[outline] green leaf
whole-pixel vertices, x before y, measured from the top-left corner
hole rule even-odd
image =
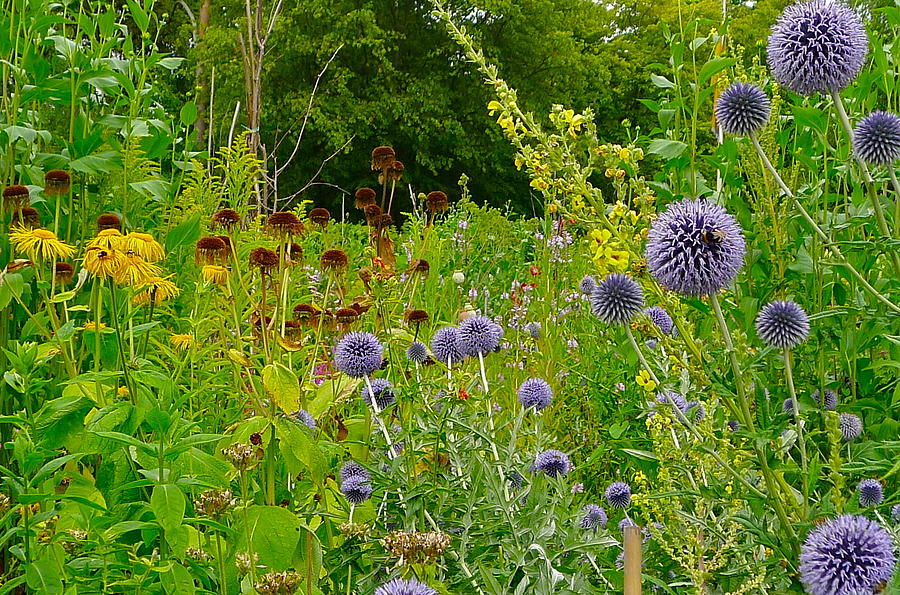
[[[718,57],[707,62],[702,68],[698,76],[698,83],[702,84],[708,81],[711,77],[725,69],[735,64],[737,60],[734,58]]]
[[[166,532],[174,531],[182,524],[186,504],[184,495],[180,488],[173,484],[157,484],[153,489],[150,500],[150,506],[154,513],[159,524]]]
[[[621,451],[642,460],[657,461],[658,457],[653,453],[645,451],[635,449],[623,448]]]
[[[180,121],[186,126],[191,126],[197,121],[198,111],[197,105],[193,102],[188,102],[181,108],[180,115]]]
[[[286,509],[275,506],[251,506],[247,511],[247,528],[250,532],[243,535],[244,543],[249,539],[254,551],[259,555],[259,563],[275,571],[283,571],[291,565],[296,548],[300,538],[301,523],[297,517]]]
[[[282,364],[277,362],[267,365],[262,372],[262,379],[264,387],[281,410],[288,414],[292,414],[298,410],[300,398],[300,388],[298,379],[294,372]]]
[[[679,141],[664,139],[655,139],[650,143],[648,151],[653,154],[657,154],[666,159],[673,159],[681,155],[688,147],[688,145]]]
[[[197,592],[191,574],[185,567],[180,564],[175,563],[169,570],[160,574],[160,581],[165,593],[173,595],[192,595]]]
[[[166,247],[167,251],[172,251],[180,246],[192,244],[200,237],[201,231],[201,215],[197,215],[182,222],[169,232],[166,239]]]
[[[148,31],[149,21],[149,14],[143,9],[139,3],[134,0],[126,0],[133,19],[135,23],[142,33]]]
[[[675,84],[667,78],[661,75],[651,74],[650,77],[653,84],[658,87],[663,88],[675,88]]]
[[[276,419],[277,434],[279,439],[279,446],[285,457],[288,468],[294,474],[304,471],[308,472],[315,483],[322,486],[328,469],[327,460],[305,428],[299,424],[285,419]]]
[[[59,566],[55,560],[49,557],[38,559],[26,567],[26,582],[32,593],[39,593],[43,595],[62,595],[63,591],[63,584]]]

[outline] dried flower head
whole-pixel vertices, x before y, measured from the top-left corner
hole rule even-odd
[[[755,325],[758,334],[765,344],[771,347],[782,349],[792,349],[807,339],[810,328],[808,317],[805,311],[797,304],[791,301],[776,301],[768,304],[760,311],[756,319]]]
[[[437,563],[450,544],[451,540],[450,536],[444,533],[435,531],[421,532],[394,531],[385,536],[382,540],[383,547],[391,554],[399,558],[398,565],[413,564],[432,564]]]
[[[226,460],[239,470],[242,471],[247,469],[254,465],[259,459],[257,448],[251,444],[243,443],[235,443],[230,446],[223,449],[222,452]]]
[[[623,482],[614,482],[608,486],[605,492],[605,498],[609,506],[619,509],[623,509],[630,505],[631,501],[631,489],[629,485]]]
[[[43,228],[29,229],[22,227],[15,227],[9,230],[9,239],[16,251],[26,254],[31,261],[38,262],[45,260],[60,260],[68,258],[74,255],[75,251],[74,247],[60,240],[53,232]]]
[[[449,365],[461,362],[465,358],[465,353],[461,344],[457,327],[448,326],[440,329],[432,336],[431,347],[432,352],[437,360]]]
[[[306,322],[319,316],[320,310],[314,306],[307,304],[299,304],[293,307],[293,315],[295,320],[299,322]]]
[[[392,216],[388,213],[382,213],[372,219],[372,225],[375,229],[380,231],[389,228],[393,225],[394,221]]]
[[[222,239],[217,236],[206,236],[201,238],[196,242],[195,253],[195,261],[198,263],[214,264],[218,262],[224,262],[227,257],[227,245]]]
[[[856,515],[842,515],[821,525],[808,535],[801,549],[799,570],[802,582],[808,595],[853,595],[874,593],[879,585],[891,581],[897,561],[892,537],[883,527],[865,517]]]
[[[747,136],[756,131],[766,124],[770,115],[771,103],[767,95],[756,85],[740,82],[735,82],[719,96],[715,109],[716,118],[724,133]]]
[[[75,271],[73,265],[65,262],[54,262],[54,275],[56,283],[63,285],[66,285],[72,281]]]
[[[323,228],[327,226],[331,218],[331,215],[327,208],[313,208],[308,215],[311,222]]]
[[[346,334],[336,346],[334,359],[336,368],[351,377],[360,378],[371,374],[380,368],[382,362],[383,346],[379,340],[371,333],[359,332],[354,331]]]
[[[338,323],[345,324],[351,324],[357,321],[359,317],[359,313],[355,309],[351,308],[339,308],[335,314],[335,318]]]
[[[218,211],[214,214],[210,222],[210,227],[213,229],[220,229],[229,230],[241,222],[241,215],[235,210],[226,208]]]
[[[430,265],[428,261],[424,259],[416,259],[410,263],[410,267],[409,269],[410,273],[418,274],[424,277],[428,275],[430,270]]]
[[[860,507],[870,507],[877,506],[883,503],[884,499],[882,483],[874,479],[865,479],[860,482],[857,487]]]
[[[381,208],[376,204],[372,204],[364,207],[364,213],[367,219],[367,223],[371,225],[382,213]]]
[[[596,504],[587,504],[582,510],[582,516],[579,523],[580,528],[587,530],[592,530],[596,531],[597,527],[606,528],[608,521],[608,517],[604,509],[600,506]]]
[[[209,489],[200,493],[195,499],[193,504],[196,514],[215,520],[222,518],[225,514],[236,506],[238,502],[231,490],[223,490]]]
[[[294,595],[303,581],[302,576],[293,571],[284,571],[282,572],[269,572],[263,575],[254,586],[255,590],[261,595]]]
[[[628,323],[644,304],[641,286],[629,276],[618,273],[612,273],[598,283],[590,297],[592,313],[606,323],[623,325]]]
[[[398,160],[396,160],[388,167],[387,172],[388,179],[393,182],[398,182],[402,177],[405,167],[403,163]]]
[[[346,271],[349,262],[347,254],[343,250],[335,249],[331,249],[323,252],[320,258],[320,266],[323,270],[328,271],[342,272]]]
[[[11,226],[19,226],[27,228],[37,228],[41,226],[41,220],[39,212],[35,209],[29,206],[27,206],[13,212],[11,222]]]
[[[853,150],[855,155],[864,162],[876,165],[890,165],[900,158],[900,116],[886,111],[875,111],[864,118],[859,122],[853,133]]]
[[[382,585],[375,590],[374,595],[439,595],[438,591],[415,579],[406,580],[397,578],[390,581]]]
[[[481,315],[472,315],[463,320],[458,329],[459,342],[464,353],[471,356],[484,355],[492,352],[497,349],[500,337],[496,330],[496,324],[488,317]]]
[[[49,170],[44,177],[44,193],[49,196],[56,196],[65,194],[69,192],[71,181],[70,175],[65,170]]]
[[[363,210],[367,207],[375,204],[376,200],[376,193],[372,188],[364,187],[357,190],[354,197],[355,201],[354,204],[357,209]]]
[[[21,209],[30,205],[30,193],[28,188],[23,185],[11,185],[3,189],[3,196],[4,208],[11,211],[15,211]]]
[[[407,325],[417,327],[423,324],[427,324],[429,320],[429,315],[426,310],[414,309],[404,311],[404,321]]]
[[[379,146],[372,150],[371,161],[371,166],[373,171],[381,171],[389,168],[395,160],[396,155],[394,149],[389,146]]]
[[[524,381],[520,386],[517,392],[518,399],[524,408],[529,409],[533,408],[536,411],[541,411],[552,403],[553,391],[549,384],[544,380],[540,378],[531,378]]]
[[[428,210],[432,213],[445,212],[449,207],[449,200],[446,194],[441,191],[434,191],[426,195],[425,203]]]
[[[742,231],[735,218],[723,208],[705,200],[684,200],[668,205],[668,209],[654,221],[649,231],[646,255],[649,271],[664,287],[688,296],[705,296],[723,289],[733,281],[744,264],[745,243]]]
[[[121,220],[119,216],[113,213],[103,213],[97,217],[96,223],[98,232],[108,229],[113,229],[121,231]]]
[[[783,86],[799,94],[809,95],[842,91],[855,79],[863,65],[868,51],[868,42],[865,29],[857,13],[843,2],[831,0],[805,0],[787,7],[774,26],[768,40],[768,64],[776,80]]]
[[[251,266],[259,269],[262,274],[267,274],[274,268],[278,266],[279,260],[277,253],[267,248],[261,247],[257,247],[250,252],[249,261]]]
[[[303,250],[301,245],[295,242],[288,242],[281,245],[280,250],[284,257],[286,262],[293,263],[299,263],[303,257]]]
[[[862,435],[863,425],[861,419],[856,415],[849,413],[841,413],[839,416],[839,427],[843,441],[852,441]]]
[[[303,233],[304,229],[301,221],[294,213],[288,212],[276,212],[269,216],[265,222],[264,229],[276,237],[283,238]]]
[[[563,476],[569,473],[573,467],[567,455],[559,450],[553,449],[548,449],[538,454],[533,463],[531,469],[534,473],[540,472],[551,477]]]

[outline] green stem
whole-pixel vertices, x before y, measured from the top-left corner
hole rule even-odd
[[[799,447],[801,458],[802,479],[801,481],[804,499],[804,512],[806,511],[809,501],[809,489],[808,458],[804,434],[803,421],[800,416],[799,405],[794,384],[792,368],[792,354],[790,349],[784,349],[785,372],[786,380],[789,396],[791,400],[794,419],[798,436],[797,440]]]

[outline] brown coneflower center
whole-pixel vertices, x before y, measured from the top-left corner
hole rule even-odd
[[[344,324],[350,324],[356,321],[359,317],[359,313],[355,309],[351,308],[341,308],[336,311],[335,317],[338,322]]]
[[[320,259],[320,265],[322,269],[329,270],[343,271],[348,267],[348,259],[347,255],[344,251],[336,249],[332,249],[324,251]]]
[[[396,153],[392,147],[388,146],[379,146],[372,150],[372,161],[371,165],[373,171],[381,171],[390,167],[395,160]]]
[[[278,255],[272,250],[262,247],[258,247],[251,251],[249,259],[251,265],[259,268],[262,272],[266,272],[271,269],[277,266],[279,261]]]
[[[310,221],[319,226],[325,228],[323,227],[327,226],[331,218],[331,214],[327,209],[323,208],[315,208],[310,211],[309,216]]]
[[[214,229],[218,228],[229,229],[240,222],[241,218],[238,212],[232,209],[221,209],[212,217],[210,225]]]
[[[415,325],[417,326],[429,322],[429,316],[426,311],[417,309],[406,310],[404,316],[405,322],[409,325]]]
[[[266,222],[265,227],[272,233],[276,235],[283,236],[297,235],[303,232],[303,226],[301,221],[295,214],[288,212],[276,212],[269,216]]]
[[[293,311],[294,319],[300,322],[307,321],[318,316],[319,311],[316,307],[309,304],[299,304],[294,306]]]
[[[204,261],[210,265],[227,255],[228,246],[220,237],[214,236],[207,236],[201,238],[197,241],[195,253],[195,258],[197,262]]]
[[[121,230],[121,221],[119,217],[112,213],[106,213],[99,215],[96,222],[98,232],[107,229],[112,229]]]
[[[433,191],[428,194],[425,201],[427,209],[431,212],[434,213],[446,211],[449,207],[449,201],[447,196],[444,192],[438,191]]]
[[[364,187],[357,190],[355,194],[355,205],[357,209],[363,210],[367,207],[376,203],[376,193],[372,188]]]

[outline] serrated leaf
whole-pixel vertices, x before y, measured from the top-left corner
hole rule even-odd
[[[300,388],[298,379],[294,372],[282,364],[276,362],[265,367],[262,372],[263,385],[278,407],[287,414],[291,414],[299,410],[300,394]]]

